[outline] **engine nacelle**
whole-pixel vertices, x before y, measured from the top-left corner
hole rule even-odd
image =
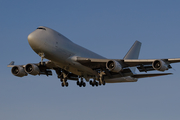
[[[168,70],[168,66],[170,66],[163,61],[161,60],[155,60],[152,64],[152,65],[155,70],[162,71]]]
[[[11,71],[13,75],[20,77],[27,76],[27,74],[24,69],[23,67],[19,66],[16,66],[12,67]]]
[[[33,75],[37,75],[40,74],[40,70],[39,67],[33,64],[27,64],[25,67],[25,71],[29,74]]]
[[[117,72],[117,73],[121,71],[122,69],[122,67],[120,63],[114,60],[111,60],[106,63],[106,67],[109,71],[113,72]]]

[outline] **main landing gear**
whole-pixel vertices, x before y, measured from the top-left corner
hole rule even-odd
[[[104,79],[105,72],[101,71],[99,71],[99,75],[97,80],[96,82],[96,77],[94,77],[94,80],[89,82],[89,84],[93,86],[93,87],[96,86],[101,85],[99,86],[103,85],[107,84],[106,83]],[[98,81],[98,82],[97,83],[97,81]]]
[[[61,84],[62,87],[66,86],[67,88],[69,84],[68,85],[67,78],[69,73],[60,69],[60,68],[56,69],[55,69],[58,76],[58,77],[62,83]]]
[[[62,82],[61,85],[63,88],[64,86],[68,87],[69,83],[68,85],[67,78],[62,78],[61,81]]]
[[[61,86],[64,87],[68,87],[69,85],[67,81],[67,79],[74,80],[78,81],[76,82],[79,87],[85,87],[86,85],[87,84],[83,81],[83,77],[81,75],[80,80],[78,80],[79,76],[75,76],[75,77],[69,73],[70,72],[64,70],[60,68],[54,68],[57,74],[59,79],[60,79],[61,83]],[[94,76],[94,80],[90,80],[89,83],[91,85],[94,87],[94,86],[98,86],[105,85],[106,83],[104,79],[104,72],[100,72],[99,75],[100,76]],[[73,77],[70,77],[71,76]]]
[[[66,86],[67,88],[69,84],[68,85],[67,79],[68,73],[62,72],[60,77],[60,81],[63,83],[61,83],[62,87]]]
[[[92,87],[100,85],[101,87],[101,85],[105,85],[107,83],[104,81],[104,77],[102,76],[101,75],[98,79],[99,82],[98,83],[94,77],[94,80],[89,82],[90,85],[92,85]]]
[[[77,81],[77,85],[80,87],[83,87],[81,86],[85,87],[86,85],[85,81],[84,83],[82,76],[81,78],[81,81]]]

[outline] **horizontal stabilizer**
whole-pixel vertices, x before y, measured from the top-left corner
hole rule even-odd
[[[173,73],[159,73],[155,74],[136,74],[131,77],[138,78],[142,78],[151,77],[162,76],[167,75],[171,75]]]
[[[13,61],[6,67],[13,67],[14,65],[14,61]]]

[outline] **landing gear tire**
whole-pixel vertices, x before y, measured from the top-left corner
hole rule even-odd
[[[61,83],[62,87],[64,87],[64,83]]]
[[[66,82],[66,86],[67,88],[69,84],[67,83],[69,82]]]
[[[103,85],[107,84],[105,83],[107,82],[103,81]]]
[[[89,84],[92,85],[92,81],[90,81]]]
[[[79,83],[81,82],[77,81],[77,85],[81,84]]]
[[[95,85],[98,86],[98,82],[95,82]]]
[[[86,85],[85,81],[84,83],[83,81],[83,87],[87,86]]]

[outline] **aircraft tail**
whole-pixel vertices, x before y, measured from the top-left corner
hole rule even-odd
[[[137,41],[135,41],[135,42],[125,56],[124,59],[138,59],[140,51],[141,46],[141,42]],[[132,67],[130,68],[133,73],[135,73],[136,67]]]

